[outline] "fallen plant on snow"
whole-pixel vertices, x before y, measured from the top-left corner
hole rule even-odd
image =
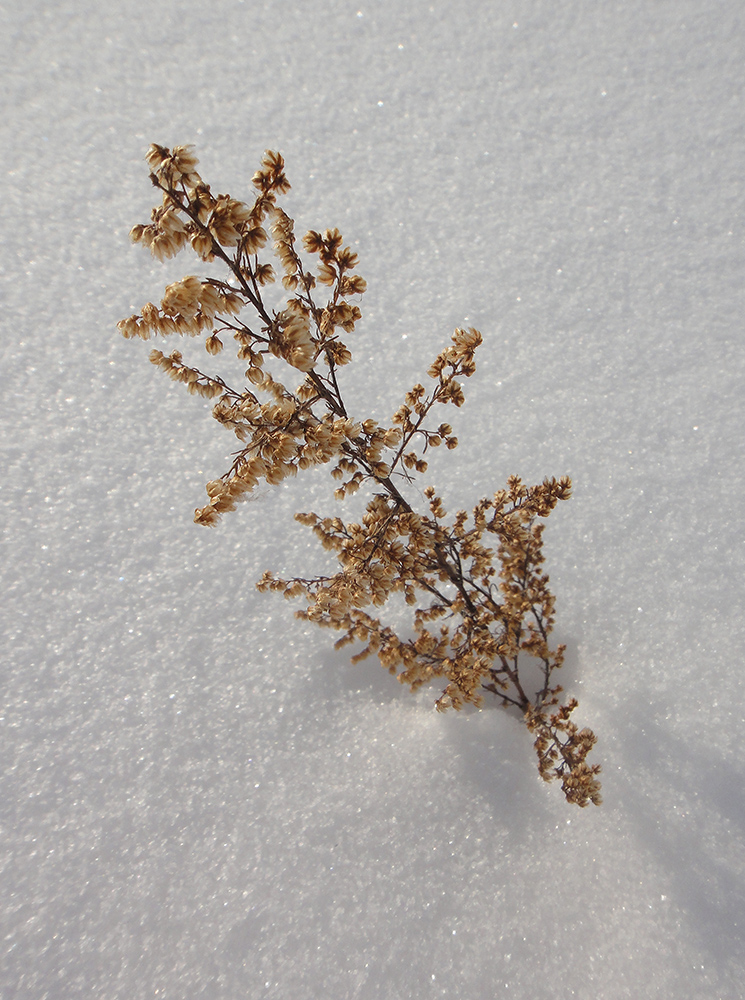
[[[350,301],[365,292],[365,281],[354,273],[358,260],[336,229],[306,232],[299,244],[315,266],[305,264],[291,220],[277,204],[289,187],[281,154],[267,151],[253,180],[257,193],[252,205],[212,192],[196,170],[198,161],[189,145],[168,149],[154,144],[147,153],[151,181],[163,197],[147,225],[135,225],[130,236],[162,261],[190,247],[201,261],[218,264],[222,277],[187,276],[167,287],[159,307],[151,303],[117,325],[125,337],[203,336],[207,353],[216,358],[231,339],[249,384],[233,386],[224,377],[188,365],[179,351],[152,350],[149,360],[193,393],[215,400],[213,416],[241,442],[228,471],[206,485],[208,502],[194,513],[197,524],[212,525],[249,495],[261,480],[274,485],[306,468],[329,463],[339,501],[361,489],[371,495],[360,524],[304,512],[296,515],[339,560],[333,575],[283,580],[265,572],[257,588],[306,599],[297,616],[343,633],[335,646],[363,643],[354,661],[375,653],[385,667],[413,690],[441,676],[447,681],[436,707],[440,710],[482,703],[485,692],[518,709],[534,739],[540,775],[546,780],[560,779],[567,800],[578,805],[600,804],[599,765],[585,761],[597,739],[590,729],[579,729],[570,718],[577,700],[563,700],[553,675],[563,662],[564,646],[550,647],[555,601],[543,568],[542,521],[572,490],[567,476],[527,487],[514,475],[492,496],[449,518],[433,486],[424,488],[425,509],[417,509],[406,491],[416,476],[426,473],[429,448],[458,446],[450,425],[433,416],[438,405],[463,405],[461,380],[475,373],[474,353],[483,340],[477,329],[458,329],[428,369],[429,389],[418,383],[408,392],[388,427],[350,413],[341,388],[341,371],[352,359],[345,341],[362,314]],[[413,612],[413,638],[402,638],[377,615],[393,593],[401,593]],[[286,294],[282,309],[267,309],[261,289],[276,278],[274,266],[262,257],[270,237]],[[278,380],[264,364],[279,358],[302,380],[295,390]],[[540,664],[537,691],[527,687],[525,664]]]

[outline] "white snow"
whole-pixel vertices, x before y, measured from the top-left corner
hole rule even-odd
[[[745,981],[743,601],[743,198],[745,26],[736,0],[395,2],[391,0],[30,1],[1,7],[3,116],[0,500],[2,504],[0,773],[0,992],[6,1000],[361,999],[448,998],[738,1000]],[[570,473],[576,494],[547,524],[548,567],[558,600],[558,638],[570,645],[564,685],[580,697],[579,720],[599,733],[605,805],[578,811],[537,777],[529,736],[498,707],[439,717],[432,708],[436,690],[411,695],[371,661],[353,667],[329,634],[294,621],[290,604],[252,589],[264,568],[299,572],[323,563],[311,533],[292,522],[293,511],[336,507],[324,476],[302,477],[243,506],[212,532],[191,524],[206,481],[222,473],[233,442],[198,403],[146,363],[149,345],[123,342],[114,324],[194,267],[185,255],[161,266],[126,238],[155,202],[142,157],[149,143],[194,143],[212,188],[241,197],[265,147],[285,153],[297,230],[337,225],[357,249],[368,286],[347,384],[361,415],[386,419],[458,325],[477,325],[486,339],[456,427],[462,447],[440,458],[432,475],[453,508],[494,492],[513,471],[527,480]]]

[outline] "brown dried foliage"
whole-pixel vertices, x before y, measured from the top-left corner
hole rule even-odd
[[[337,500],[364,488],[372,494],[360,524],[306,512],[296,515],[339,560],[334,575],[284,580],[265,572],[257,588],[306,599],[299,617],[342,632],[336,646],[363,643],[354,661],[374,653],[391,673],[413,690],[442,676],[447,684],[436,704],[439,710],[481,704],[486,691],[519,710],[535,741],[539,771],[544,780],[560,779],[567,800],[581,806],[600,803],[599,765],[585,761],[597,738],[571,721],[576,700],[562,701],[553,674],[563,664],[564,646],[550,647],[555,601],[543,568],[542,521],[572,490],[568,477],[526,486],[514,475],[503,489],[450,519],[433,487],[424,489],[429,509],[416,511],[405,495],[406,485],[427,469],[426,452],[435,447],[455,448],[458,442],[447,421],[432,426],[435,405],[463,405],[461,379],[472,376],[481,333],[458,328],[428,370],[431,386],[414,385],[387,426],[349,416],[339,383],[339,370],[352,359],[343,336],[353,331],[361,313],[349,300],[365,291],[365,281],[354,273],[358,256],[344,245],[339,230],[310,231],[300,240],[304,254],[317,259],[314,271],[305,265],[291,220],[276,202],[289,188],[281,154],[267,151],[252,181],[257,192],[251,205],[212,192],[198,173],[193,148],[151,146],[147,153],[151,181],[163,197],[147,225],[134,226],[130,236],[162,261],[190,245],[201,261],[220,261],[227,277],[202,279],[190,275],[168,286],[159,307],[151,303],[118,325],[124,337],[204,335],[207,354],[217,356],[231,337],[249,384],[234,388],[223,378],[186,365],[180,352],[151,351],[150,360],[191,392],[215,400],[213,414],[241,443],[227,472],[207,484],[208,503],[195,512],[195,522],[210,526],[252,492],[260,480],[273,484],[318,464],[331,464]],[[396,592],[413,608],[413,638],[401,638],[376,612]],[[281,310],[266,308],[261,288],[275,280],[275,267],[260,256],[271,239],[287,298]],[[294,391],[278,380],[263,365],[274,356],[304,376]],[[540,664],[538,691],[526,688],[525,661]],[[320,305],[319,286],[326,286],[327,300]]]

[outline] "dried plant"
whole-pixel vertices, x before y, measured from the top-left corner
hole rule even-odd
[[[590,729],[579,730],[570,718],[577,701],[562,701],[553,674],[563,663],[564,646],[549,646],[556,604],[543,568],[542,519],[571,494],[567,477],[526,487],[516,475],[491,497],[448,519],[443,503],[431,485],[423,489],[427,509],[417,511],[405,494],[410,483],[427,470],[426,452],[441,445],[453,450],[458,443],[448,422],[435,423],[432,411],[439,405],[463,405],[461,380],[475,373],[474,355],[483,338],[476,329],[458,329],[428,369],[430,389],[418,383],[408,392],[388,427],[349,414],[340,385],[340,370],[352,360],[344,336],[352,332],[362,313],[349,300],[365,292],[365,280],[353,273],[358,262],[337,229],[307,232],[300,242],[306,255],[317,259],[313,270],[305,263],[294,233],[294,223],[277,204],[289,187],[281,154],[267,151],[252,182],[258,193],[250,205],[210,190],[199,174],[192,146],[151,146],[147,154],[151,181],[163,197],[147,225],[135,225],[130,236],[162,261],[190,246],[202,262],[220,262],[224,278],[187,276],[167,287],[160,306],[150,303],[118,325],[125,338],[203,334],[208,355],[220,355],[226,338],[232,338],[249,386],[233,387],[224,377],[187,365],[179,351],[152,350],[150,360],[193,393],[215,400],[214,419],[234,432],[241,445],[226,473],[205,485],[209,501],[194,514],[197,524],[212,525],[251,493],[261,479],[274,485],[306,468],[330,463],[339,501],[363,488],[371,495],[360,524],[304,512],[296,515],[338,559],[339,569],[333,575],[283,580],[265,572],[257,588],[306,599],[297,616],[343,633],[336,646],[363,643],[355,662],[375,653],[385,667],[413,690],[441,676],[448,682],[436,705],[439,710],[481,704],[486,691],[519,710],[535,741],[539,771],[544,780],[560,779],[567,800],[581,806],[600,803],[599,765],[585,761],[597,739]],[[376,615],[396,592],[413,610],[413,636],[405,639]],[[281,309],[268,309],[261,289],[275,279],[274,267],[261,257],[270,239],[269,228],[286,296]],[[264,361],[278,357],[303,377],[294,391],[270,373]],[[526,662],[540,665],[538,690],[530,690],[525,679]]]

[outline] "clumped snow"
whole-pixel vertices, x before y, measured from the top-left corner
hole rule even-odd
[[[734,1000],[742,995],[745,915],[743,625],[743,98],[745,34],[739,2],[602,3],[266,0],[108,4],[98,0],[36,0],[0,8],[3,43],[2,352],[2,709],[0,713],[2,998],[308,999],[659,997]],[[570,473],[576,494],[547,524],[548,566],[558,601],[558,637],[570,646],[564,685],[580,697],[579,719],[600,734],[605,806],[578,811],[537,777],[529,738],[518,721],[496,707],[441,717],[431,709],[436,690],[412,696],[371,661],[353,667],[327,634],[293,620],[288,604],[252,589],[263,568],[303,571],[322,562],[311,535],[292,521],[293,511],[335,507],[323,476],[302,477],[243,506],[211,533],[190,523],[206,480],[221,474],[233,442],[196,402],[145,362],[149,345],[122,342],[114,324],[194,267],[184,256],[160,266],[126,237],[154,203],[142,157],[149,142],[197,144],[203,174],[216,190],[243,196],[264,147],[285,153],[298,229],[337,225],[356,248],[368,283],[348,386],[363,415],[386,419],[458,325],[477,325],[486,339],[456,427],[462,446],[432,469],[452,509],[489,494],[513,471],[527,480]]]

